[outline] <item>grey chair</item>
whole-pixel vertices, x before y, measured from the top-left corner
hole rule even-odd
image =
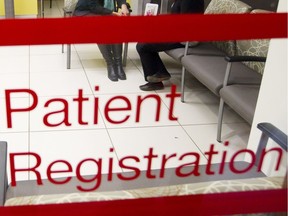
[[[70,17],[72,16],[76,5],[78,1],[79,0],[64,0],[63,14],[64,18]],[[70,69],[71,67],[71,44],[67,44],[67,69]],[[62,44],[62,53],[64,53],[64,44]]]
[[[230,107],[235,111],[244,119],[251,125],[253,120],[254,114],[256,107],[259,92],[260,88],[260,84],[237,84],[227,85],[231,71],[231,66],[232,62],[240,61],[240,58],[234,57],[235,58],[230,57],[230,58],[227,57],[228,64],[227,66],[225,78],[223,85],[219,92],[220,96],[220,100],[218,118],[217,137],[217,141],[221,143],[221,135],[223,118],[224,112],[224,107],[226,103]],[[253,60],[262,62],[267,59],[264,57],[257,57]],[[244,58],[243,56],[242,60],[247,60],[252,58]]]
[[[220,100],[218,118],[217,141],[221,143],[221,134],[223,117],[224,109],[224,105],[227,104],[231,108],[237,113],[251,125],[252,125],[261,83],[252,83],[231,82],[230,80],[234,73],[239,74],[239,72],[243,75],[245,71],[249,71],[251,74],[263,76],[262,75],[264,72],[265,64],[268,51],[269,47],[270,40],[266,39],[255,39],[253,40],[241,40],[237,41],[237,50],[238,56],[230,56],[224,57],[228,64],[227,63],[226,71],[222,87],[219,92]],[[241,64],[245,67],[240,71],[239,67],[236,66]]]
[[[0,141],[0,206],[3,206],[5,201],[6,193],[6,192],[8,188],[7,174],[6,170],[7,164],[7,143],[2,141]]]
[[[253,121],[255,109],[256,109],[257,101],[261,83],[254,83],[246,84],[240,83],[235,82],[231,84],[230,80],[231,74],[235,73],[235,65],[242,64],[246,66],[245,70],[252,70],[251,72],[262,76],[264,72],[266,59],[268,52],[270,40],[268,39],[255,39],[251,40],[240,40],[236,41],[237,56],[232,56],[224,58],[228,62],[227,66],[224,80],[223,85],[219,92],[220,99],[218,119],[217,141],[221,142],[221,134],[223,117],[224,107],[225,103],[230,107],[236,112],[251,125]],[[263,10],[259,9],[251,10],[251,14],[264,13],[272,13],[271,11]],[[233,71],[230,71],[232,67]]]

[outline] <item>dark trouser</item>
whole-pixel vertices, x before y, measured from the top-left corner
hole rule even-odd
[[[147,82],[147,76],[151,76],[156,73],[169,73],[163,63],[159,55],[159,52],[183,47],[185,46],[180,43],[138,43],[136,46],[137,51],[140,57],[144,73],[144,77]]]
[[[120,44],[98,44],[98,46],[107,64],[116,64],[122,67],[122,43]],[[98,14],[96,14],[89,11],[79,11],[75,10],[73,14],[73,16],[101,16]],[[114,62],[117,61],[116,63]]]

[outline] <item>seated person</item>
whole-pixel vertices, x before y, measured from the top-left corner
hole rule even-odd
[[[159,52],[168,50],[173,49],[184,47],[184,45],[180,43],[137,43],[136,48],[138,53],[140,57],[144,73],[144,78],[147,83],[140,86],[140,89],[144,91],[160,90],[164,88],[162,81],[169,80],[171,76],[164,65],[159,55]],[[174,0],[174,1],[171,7],[171,13],[174,14],[201,13],[205,12],[204,11],[204,0]],[[171,24],[173,32],[173,25],[176,24]]]
[[[88,16],[103,15],[126,16],[130,14],[129,10],[127,6],[126,0],[79,0],[76,6],[75,10],[73,14],[75,16]],[[126,80],[126,75],[123,69],[122,62],[122,44],[98,44],[99,49],[107,65],[108,78],[112,81],[118,81],[118,79],[122,80]],[[117,2],[117,5],[121,7],[121,13],[116,12],[116,8],[115,1]],[[91,30],[93,29],[91,26]],[[110,27],[113,28],[113,26]]]

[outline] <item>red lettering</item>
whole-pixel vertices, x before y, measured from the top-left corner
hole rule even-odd
[[[130,100],[123,96],[117,96],[112,98],[107,102],[107,103],[105,107],[104,113],[107,120],[111,123],[116,124],[120,124],[126,122],[130,117],[130,115],[126,115],[126,117],[125,117],[121,120],[115,121],[117,120],[112,120],[109,114],[110,112],[121,111],[130,111],[131,109],[131,105]],[[121,108],[112,108],[108,106],[110,106],[112,102],[116,101],[117,100],[121,100],[125,102],[126,104],[126,106]]]
[[[101,184],[102,168],[102,159],[97,160],[90,158],[83,160],[77,165],[76,170],[76,175],[77,179],[81,181],[82,182],[86,183],[90,183],[95,181],[95,185],[92,187],[88,189],[86,189],[81,186],[77,186],[77,188],[78,190],[87,192],[96,190],[100,185]],[[95,163],[97,166],[97,174],[95,174],[95,176],[89,179],[85,178],[81,175],[81,168],[84,163],[89,161]]]
[[[139,177],[140,173],[140,171],[137,167],[129,166],[124,164],[124,160],[128,160],[131,159],[137,162],[139,162],[140,161],[138,157],[134,156],[126,156],[128,157],[121,158],[119,161],[119,166],[122,168],[126,169],[133,170],[135,174],[131,176],[131,172],[126,172],[125,175],[129,174],[128,175],[130,176],[125,176],[121,173],[118,173],[117,175],[119,179],[124,180],[133,180]]]
[[[185,177],[189,176],[193,174],[193,175],[198,176],[200,175],[199,169],[200,157],[198,153],[194,152],[190,152],[190,153],[183,154],[179,159],[179,160],[183,160],[185,156],[192,156],[196,158],[195,162],[187,163],[177,167],[175,171],[176,175],[179,177]],[[186,173],[184,173],[180,170],[186,167],[187,165],[189,168],[193,168],[190,172]],[[195,166],[190,166],[193,165]]]
[[[265,151],[265,149],[262,150],[259,163],[258,166],[258,171],[261,171],[264,159],[264,157],[265,157],[267,153],[274,151],[278,152],[277,163],[275,169],[275,171],[279,170],[280,165],[282,158],[282,156],[283,152],[281,148],[272,148],[267,151]]]
[[[83,118],[82,113],[83,115],[83,102],[85,101],[89,101],[89,98],[86,97],[85,99],[83,96],[83,91],[81,88],[78,92],[78,98],[73,98],[73,102],[74,101],[78,102],[78,123],[81,125],[87,125],[88,123],[89,122],[84,122],[82,118]]]
[[[165,174],[165,166],[167,161],[173,157],[175,157],[178,155],[175,153],[171,155],[167,158],[166,159],[166,155],[164,155],[162,156],[162,160],[160,172],[160,176],[158,177],[163,178]]]
[[[224,173],[225,165],[226,158],[227,154],[227,151],[224,151],[222,155],[222,157],[219,169],[219,174],[223,174]],[[230,144],[227,140],[225,143],[224,141],[224,146],[228,146]]]
[[[12,128],[12,113],[15,112],[26,112],[35,109],[38,103],[38,99],[37,94],[33,91],[29,89],[15,89],[13,90],[5,90],[6,107],[7,125],[8,128]],[[30,95],[28,96],[32,96],[32,103],[29,107],[23,108],[12,108],[11,103],[11,97],[10,97],[12,93],[26,93]]]
[[[70,163],[64,160],[57,160],[53,162],[48,166],[47,170],[46,174],[47,172],[47,177],[49,181],[55,184],[64,184],[70,181],[71,179],[71,177],[66,177],[65,179],[56,181],[57,180],[53,179],[51,175],[54,173],[65,173],[72,172],[72,167]],[[65,165],[68,168],[64,170],[52,170],[52,166],[57,165],[55,164],[60,164],[60,163]]]
[[[215,172],[210,170],[211,169],[212,159],[213,155],[218,154],[218,151],[214,151],[214,144],[212,144],[211,146],[210,144],[210,148],[208,152],[204,152],[204,154],[208,156],[208,159],[206,169],[206,174],[211,175],[215,174]]]
[[[247,172],[254,166],[256,158],[255,154],[252,150],[246,149],[242,149],[244,150],[241,150],[235,153],[232,157],[229,163],[230,170],[235,173],[238,174]],[[251,157],[252,160],[248,166],[242,170],[236,169],[235,166],[234,162],[236,158],[239,154],[241,154],[242,153],[249,153]]]
[[[167,94],[166,97],[169,98],[170,98],[169,114],[169,120],[174,121],[178,120],[178,118],[176,117],[174,117],[173,113],[174,109],[175,99],[177,97],[181,97],[181,94],[177,93],[176,92],[176,85],[172,85],[171,88],[171,94]]]
[[[142,102],[148,98],[153,98],[155,99],[157,103],[156,112],[155,121],[159,121],[160,117],[161,100],[160,96],[159,95],[155,95],[149,94],[151,95],[148,95],[143,98],[140,97],[142,96],[138,96],[137,102],[136,117],[136,122],[139,122],[140,120],[141,106]]]
[[[16,186],[16,172],[34,172],[36,176],[37,184],[39,185],[43,185],[40,172],[36,170],[40,165],[41,163],[41,158],[38,154],[30,152],[26,152],[28,153],[10,153],[10,162],[11,180],[11,186]],[[34,167],[28,168],[18,168],[18,170],[15,166],[15,157],[18,156],[31,156],[35,157],[36,161],[36,163]]]
[[[98,112],[99,108],[98,110],[99,104],[99,98],[94,98],[94,124],[98,124],[98,113],[99,111]],[[99,86],[95,86],[95,90],[94,88],[95,91],[99,91]]]
[[[112,181],[113,173],[113,158],[109,158],[108,172],[107,179],[108,181]],[[113,153],[114,152],[114,148],[110,148],[110,152]]]
[[[148,178],[156,178],[156,177],[154,174],[153,176],[151,172],[152,166],[152,162],[153,158],[157,158],[159,156],[157,155],[153,155],[153,148],[149,148],[149,152],[147,156],[145,156],[143,157],[148,159],[147,167],[146,172],[147,179]]]
[[[64,123],[67,126],[71,126],[71,122],[70,124],[68,120],[69,118],[69,111],[68,106],[69,108],[68,102],[64,99],[59,98],[55,98],[47,101],[44,106],[47,107],[52,103],[57,102],[59,102],[63,104],[63,110],[61,110],[49,113],[44,116],[43,121],[46,126],[51,127],[55,127],[60,125]],[[62,111],[64,115],[64,119],[61,122],[53,124],[48,122],[48,118],[53,114],[53,115],[58,113],[62,113]]]

